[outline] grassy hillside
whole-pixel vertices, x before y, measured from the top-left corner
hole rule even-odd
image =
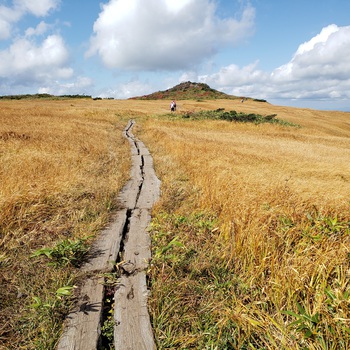
[[[226,94],[222,92],[218,91],[203,83],[198,83],[187,81],[189,82],[184,82],[177,85],[172,88],[162,91],[155,92],[148,95],[141,96],[132,98],[130,99],[151,100],[157,100],[161,99],[174,100],[199,100],[204,99],[208,100],[213,99],[236,99],[240,97],[238,97]]]
[[[170,114],[167,100],[111,100],[73,99],[58,101],[52,100],[0,101],[0,282],[3,287],[0,292],[0,349],[53,349],[60,333],[62,320],[69,306],[71,289],[77,282],[78,271],[72,255],[79,256],[113,214],[116,195],[129,176],[130,153],[128,144],[122,137],[122,131],[129,118],[136,119],[135,133],[144,141],[154,157],[156,171],[162,182],[162,198],[154,209],[152,226],[153,258],[149,276],[152,289],[150,305],[158,349],[349,349],[349,245],[350,151],[348,146],[350,134],[349,113],[317,111],[276,106],[251,100],[242,103],[237,99],[203,100],[178,100],[178,112]],[[285,123],[245,123],[223,119],[197,117],[209,110],[236,111],[239,116],[250,115],[270,116]],[[66,251],[70,259],[47,260],[44,256],[30,257],[41,248],[47,248],[46,252]]]

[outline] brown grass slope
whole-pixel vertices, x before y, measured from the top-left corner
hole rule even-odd
[[[349,260],[350,134],[349,113],[320,111],[275,106],[250,100],[178,100],[178,112],[169,114],[168,102],[164,101],[78,99],[62,101],[0,101],[0,284],[0,349],[53,349],[60,334],[62,321],[70,302],[62,287],[71,287],[77,283],[77,269],[70,264],[63,266],[48,265],[45,257],[30,258],[37,249],[57,247],[58,243],[70,239],[74,241],[94,235],[108,222],[116,205],[116,195],[129,176],[130,153],[128,145],[122,137],[122,131],[129,118],[136,118],[135,134],[143,140],[154,156],[156,171],[162,182],[162,198],[155,209],[152,226],[154,255],[150,278],[152,288],[151,311],[158,349],[202,349],[207,348],[230,349],[349,349]],[[188,120],[181,116],[198,111],[219,108],[266,115],[277,114],[277,118],[299,124],[300,128],[266,124],[260,125],[208,120]]]

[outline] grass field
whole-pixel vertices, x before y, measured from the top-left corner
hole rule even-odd
[[[61,330],[62,318],[69,306],[68,298],[75,281],[76,271],[72,258],[84,252],[85,246],[100,229],[105,226],[116,206],[116,195],[128,177],[129,161],[129,147],[122,137],[122,131],[129,116],[127,111],[121,117],[116,111],[89,101],[33,101],[0,102],[0,111],[0,249],[0,345],[0,349],[53,349]],[[48,248],[46,253],[58,258],[51,261],[40,256],[30,257],[33,253],[42,248]],[[55,266],[48,266],[48,261],[53,262]]]
[[[349,252],[350,216],[350,172],[349,114],[285,108],[251,102],[216,101],[184,106],[188,110],[198,108],[243,110],[247,113],[276,114],[278,118],[300,125],[296,127],[265,124],[260,125],[204,120],[189,120],[172,117],[156,117],[143,124],[140,136],[149,147],[155,159],[156,169],[162,181],[162,198],[156,209],[152,229],[153,236],[152,297],[151,305],[153,322],[159,349],[346,349],[350,347],[349,339],[350,325],[349,298],[350,256]]]
[[[151,288],[150,310],[158,349],[350,349],[349,279],[350,275],[349,229],[350,221],[350,113],[316,111],[276,106],[248,100],[178,101],[178,112],[168,114],[168,101],[93,101],[88,99],[52,101],[0,101],[0,277],[2,288],[0,292],[0,349],[53,349],[59,336],[62,320],[69,306],[71,289],[79,276],[71,254],[84,251],[95,235],[109,220],[116,206],[116,195],[129,176],[129,146],[121,136],[128,119],[134,118],[137,122],[134,132],[149,148],[154,158],[157,173],[162,182],[162,197],[154,209],[152,222],[153,258],[149,273]],[[241,123],[213,120],[194,120],[182,117],[196,111],[219,108],[266,115],[277,114],[277,118],[300,126]],[[42,247],[49,256],[30,257]],[[68,252],[64,259],[52,259],[63,251]]]

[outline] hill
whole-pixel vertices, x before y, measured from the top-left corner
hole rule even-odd
[[[229,95],[219,91],[212,88],[208,85],[204,83],[199,83],[187,81],[188,82],[183,82],[169,89],[162,91],[155,92],[150,94],[131,98],[130,99],[146,100],[171,99],[183,100],[208,99],[235,99],[242,98],[237,96]]]

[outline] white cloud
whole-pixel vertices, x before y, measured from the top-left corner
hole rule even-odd
[[[265,72],[258,69],[258,62],[241,68],[233,64],[220,69],[217,73],[198,77],[198,79],[216,88],[231,94],[271,99],[277,98],[334,99],[350,99],[350,26],[341,27],[331,25],[322,29],[320,33],[310,40],[300,45],[293,57],[288,63],[277,68],[272,72]]]
[[[259,81],[264,81],[267,77],[268,74],[261,71],[257,69],[258,61],[254,63],[246,66],[242,68],[234,64],[221,68],[218,72],[213,74],[209,76],[203,76],[199,77],[200,80],[204,80],[209,83],[213,83],[218,84],[222,87],[237,85],[241,86],[253,84]]]
[[[120,85],[113,89],[109,89],[99,94],[99,96],[105,98],[109,97],[113,97],[119,99],[125,99],[137,96],[141,96],[153,92],[153,88],[150,84],[142,82],[136,79]]]
[[[200,79],[197,72],[195,71],[186,71],[188,72],[184,72],[180,77],[179,80],[180,84],[182,82],[191,81],[196,82],[200,80]]]
[[[42,35],[48,30],[49,26],[48,24],[42,21],[35,27],[37,28],[33,28],[31,27],[26,30],[25,35],[28,36]]]
[[[46,16],[50,11],[55,9],[59,6],[60,0],[15,0],[13,1],[14,5],[14,8],[23,13],[30,13],[38,17]]]
[[[61,0],[15,0],[6,2],[11,5],[0,5],[0,40],[10,39],[11,43],[7,48],[0,51],[0,75],[1,83],[0,87],[2,92],[15,93],[22,91],[34,90],[41,86],[58,85],[57,81],[63,80],[72,79],[74,73],[73,69],[69,66],[69,53],[63,38],[59,35],[51,35],[47,32],[51,31],[55,26],[42,21],[38,21],[35,27],[30,27],[26,29],[20,29],[20,22],[24,16],[29,15],[37,17],[43,17],[48,15],[59,6]],[[83,86],[79,84],[76,86]]]
[[[54,95],[70,95],[81,94],[85,93],[86,95],[90,95],[89,91],[93,85],[93,80],[88,77],[84,77],[80,76],[73,81],[65,83],[61,83],[57,81],[51,83],[47,86],[42,86],[38,89],[38,93],[46,93]]]
[[[350,71],[350,63],[349,59],[350,51],[350,26],[342,27],[338,27],[335,25],[331,25],[323,28],[321,32],[309,41],[300,45],[294,56],[290,62],[276,69],[273,74],[275,79],[287,79],[291,80],[310,79],[335,79],[340,80],[345,79],[349,79]]]
[[[38,17],[43,17],[49,14],[51,11],[57,9],[60,3],[60,0],[14,0],[12,2],[12,6],[8,6],[0,5],[0,40],[4,40],[10,38],[12,33],[14,24],[18,22],[25,14],[31,14]]]
[[[17,11],[11,8],[1,5],[0,6],[0,40],[3,40],[8,39],[11,35],[12,25],[20,19],[22,15],[22,11]]]
[[[59,35],[50,35],[39,45],[28,39],[18,39],[6,50],[0,52],[0,77],[14,81],[21,81],[22,79],[27,81],[43,81],[48,79],[59,78],[66,79],[72,76],[73,70],[66,66],[69,56],[63,40]]]
[[[254,26],[255,10],[248,4],[238,18],[236,13],[233,17],[222,19],[216,15],[216,3],[212,0],[147,0],[147,7],[143,0],[111,0],[106,4],[102,6],[102,10],[94,25],[94,34],[90,40],[90,47],[86,56],[99,55],[104,64],[110,68],[121,68],[135,70],[174,70],[192,66],[203,61],[216,52],[221,47],[225,45],[232,46],[245,39],[253,33]]]
[[[300,45],[295,55],[300,55],[306,52],[312,51],[314,49],[316,45],[320,44],[324,44],[328,39],[330,35],[338,31],[340,29],[335,25],[334,24],[326,27],[322,29],[320,33],[307,42],[304,43]]]
[[[11,26],[9,22],[4,20],[0,18],[0,40],[4,40],[10,37],[11,31]],[[1,12],[1,8],[0,10]]]

